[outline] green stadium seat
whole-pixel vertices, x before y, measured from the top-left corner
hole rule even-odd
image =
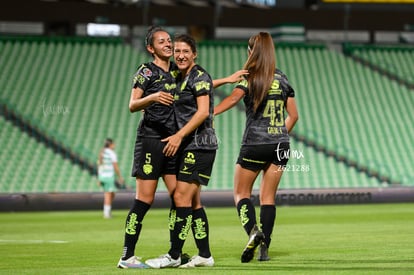
[[[414,100],[412,91],[397,83],[339,53],[317,46],[297,45],[287,46],[276,44],[277,65],[287,74],[296,92],[296,99],[300,114],[300,120],[294,130],[291,147],[304,152],[304,159],[291,159],[290,164],[310,171],[285,172],[280,188],[317,188],[372,187],[382,186],[382,182],[366,173],[360,171],[356,167],[367,167],[382,176],[400,184],[414,186],[410,171],[411,156],[407,153],[414,130],[406,126],[414,124],[410,112]],[[105,43],[86,43],[62,41],[10,41],[0,40],[2,72],[0,76],[1,103],[6,102],[17,112],[40,129],[92,163],[94,164],[105,137],[111,137],[116,141],[120,167],[125,178],[129,179],[137,126],[141,113],[129,114],[128,106],[132,77],[139,64],[151,60],[148,55],[123,44]],[[1,174],[8,184],[1,186],[0,192],[81,192],[100,191],[96,184],[96,177],[31,137],[0,116],[0,139],[8,141],[5,154],[10,156],[7,161],[0,159]],[[231,190],[233,185],[233,173],[245,122],[244,111],[242,107],[233,109],[215,118],[215,126],[220,142],[209,190]],[[213,78],[224,77],[243,67],[247,55],[246,43],[200,43],[198,63],[208,70]],[[386,60],[394,64],[402,63],[397,72],[405,76],[412,67],[412,52],[375,51],[367,54],[375,62]],[[224,85],[215,91],[215,103],[231,92],[235,85]],[[356,164],[352,166],[325,153],[330,152]],[[159,190],[165,190],[165,186],[159,183]],[[297,140],[295,136],[304,137],[305,141]],[[365,56],[366,51],[356,53]]]

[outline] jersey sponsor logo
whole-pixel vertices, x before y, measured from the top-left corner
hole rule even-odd
[[[165,83],[164,87],[166,91],[170,91],[175,89],[177,86],[175,83],[170,84],[166,83]]]
[[[186,163],[194,165],[196,162],[194,154],[191,152],[187,152],[187,155],[184,160],[184,163]]]
[[[282,94],[282,90],[280,89],[280,85],[279,81],[275,80],[276,81],[273,81],[270,89],[268,93],[270,95],[276,95],[274,94],[278,95]]]
[[[205,81],[201,81],[195,84],[195,89],[197,92],[204,89],[206,90],[210,90],[210,83]]]

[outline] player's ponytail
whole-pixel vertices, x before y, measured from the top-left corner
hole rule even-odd
[[[271,36],[268,32],[260,32],[260,33],[251,37],[248,42],[248,46],[249,56],[243,68],[249,71],[249,75],[247,76],[249,93],[253,96],[253,110],[255,112],[265,98],[267,93],[270,88],[273,81],[276,64],[275,50],[273,40]]]

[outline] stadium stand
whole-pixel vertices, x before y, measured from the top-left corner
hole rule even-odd
[[[323,162],[310,152],[301,160],[311,166],[309,173],[293,173],[284,177],[282,186],[288,188],[310,187],[319,188],[361,186],[381,186],[385,183],[399,185],[412,185],[409,174],[410,159],[406,151],[410,147],[410,130],[403,125],[413,125],[412,118],[409,114],[409,102],[413,102],[413,94],[410,89],[356,62],[340,53],[318,46],[282,44],[276,46],[279,67],[286,72],[298,94],[297,99],[301,118],[293,134],[297,141],[303,141],[317,152],[323,152],[326,157]],[[345,164],[349,169],[343,173],[328,169],[330,158],[334,158],[337,162]],[[205,66],[214,75],[214,68],[225,66],[230,60],[222,61],[223,66],[216,66],[223,59],[217,58],[213,67]],[[367,176],[349,178],[352,168]],[[239,46],[239,55],[246,55],[245,46]],[[394,117],[400,118],[396,124]],[[372,178],[376,178],[377,183],[373,183]],[[229,123],[233,128],[234,120]],[[398,98],[391,92],[398,93]]]
[[[387,76],[396,80],[412,89],[414,88],[414,74],[412,69],[414,66],[414,52],[412,47],[408,46],[384,46],[362,45],[349,45],[345,44],[345,52],[356,60],[369,66],[373,69],[387,75]]]
[[[148,60],[148,56],[117,40],[94,39],[22,38],[5,37],[0,40],[0,48],[2,71],[0,77],[1,129],[0,138],[7,141],[5,154],[11,158],[1,158],[0,166],[4,175],[0,193],[29,192],[88,192],[97,190],[93,167],[104,137],[112,137],[116,143],[120,166],[125,178],[129,178],[136,127],[140,117],[139,113],[131,115],[127,108],[131,79],[137,65]],[[413,118],[409,114],[414,102],[414,94],[410,88],[338,52],[332,51],[320,45],[311,45],[300,43],[278,43],[276,46],[278,65],[288,76],[297,93],[297,101],[300,112],[300,120],[292,135],[292,158],[281,184],[282,189],[414,186],[414,180],[410,173],[413,129]],[[240,106],[217,117],[215,123],[220,144],[209,190],[232,190],[233,170],[245,122],[244,109]],[[199,64],[205,67],[214,78],[223,77],[242,67],[246,54],[246,44],[237,42],[210,42],[199,44]],[[228,84],[216,91],[216,103],[230,93],[233,86]],[[25,124],[17,126],[10,118],[6,109],[11,109]],[[37,129],[45,142],[38,142],[31,134],[30,129]],[[128,185],[133,186],[134,179],[129,179]],[[161,183],[158,189],[166,190]],[[76,156],[67,157],[68,152]]]
[[[0,193],[30,193],[53,192],[70,192],[77,191],[90,192],[99,190],[97,185],[92,183],[96,183],[96,179],[85,169],[72,163],[68,159],[52,150],[51,148],[38,141],[27,133],[14,125],[2,116],[0,116],[0,138],[3,142],[2,155],[0,162],[2,181],[0,188]]]
[[[114,43],[109,40],[103,44],[98,39],[91,41],[30,40],[16,40],[2,41],[2,53],[4,68],[1,78],[2,96],[2,102],[8,102],[14,111],[19,114],[29,123],[36,126],[46,136],[50,139],[56,139],[67,147],[71,148],[76,154],[94,164],[96,160],[96,156],[105,137],[112,136],[119,146],[119,155],[124,157],[119,161],[123,164],[123,173],[130,169],[131,143],[130,139],[135,136],[137,116],[130,116],[128,109],[123,107],[127,104],[129,97],[130,80],[137,63],[141,62],[139,54],[130,48],[118,43]],[[80,192],[90,190],[79,185],[73,187],[72,191]],[[54,189],[44,188],[45,193]],[[92,181],[90,185],[97,185]]]

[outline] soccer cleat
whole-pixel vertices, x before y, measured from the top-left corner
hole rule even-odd
[[[264,235],[258,228],[256,224],[251,231],[248,243],[247,244],[243,251],[241,258],[241,262],[244,263],[250,262],[253,259],[255,251],[257,247],[264,239]]]
[[[269,261],[270,259],[268,255],[268,248],[264,242],[260,242],[262,243],[259,245],[258,255],[257,260],[260,261]]]
[[[191,259],[190,255],[186,253],[182,253],[180,257],[181,259],[181,265],[188,263]]]
[[[143,269],[148,268],[150,267],[140,261],[140,258],[136,257],[137,256],[132,256],[126,260],[122,260],[122,258],[119,260],[117,268],[127,269],[129,268],[136,269]]]
[[[208,257],[210,258],[205,258],[197,255],[191,258],[188,263],[184,264],[179,266],[179,268],[186,268],[203,267],[210,267],[214,266],[214,260],[212,256]]]
[[[155,269],[171,267],[176,267],[180,266],[181,262],[181,258],[175,259],[173,259],[168,253],[166,254],[160,256],[160,257],[152,259],[148,259],[145,263],[152,268],[157,268]]]

